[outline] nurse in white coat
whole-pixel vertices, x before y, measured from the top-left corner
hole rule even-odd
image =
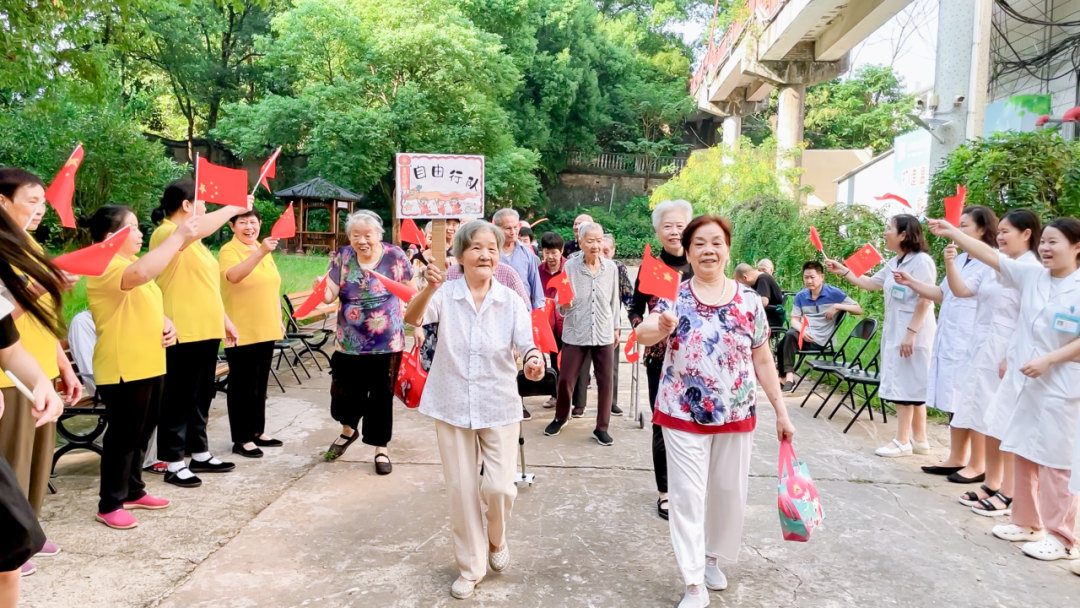
[[[1064,217],[1051,222],[1042,232],[1039,250],[1043,268],[1037,271],[967,236],[943,221],[928,220],[934,234],[953,239],[972,256],[999,270],[1002,284],[1020,290],[1020,314],[1009,358],[1025,363],[1007,368],[997,398],[1012,395],[1016,405],[1000,448],[1014,454],[1015,494],[1012,505],[1012,524],[994,526],[993,535],[1008,541],[1029,541],[1021,547],[1026,555],[1045,560],[1080,558],[1075,535],[1080,499],[1069,492],[1069,480],[1073,457],[1073,441],[1080,412],[1080,273],[1077,269],[1080,258],[1080,220]]]
[[[969,257],[967,253],[958,253],[956,245],[950,244],[944,251],[946,277],[939,286],[918,281],[905,272],[898,272],[896,279],[899,284],[911,288],[921,296],[941,304],[933,348],[927,388],[927,405],[948,413],[954,413],[961,395],[960,384],[967,374],[971,344],[975,335],[977,302],[964,283],[977,285],[994,272],[989,266]],[[981,482],[984,478],[984,452],[981,435],[973,444],[968,428],[953,426],[950,430],[950,456],[938,465],[923,466],[922,470],[928,474],[945,475],[950,482],[964,484]],[[965,208],[959,222],[959,229],[969,236],[996,248],[998,218],[989,207],[976,205]],[[953,284],[960,288],[959,293],[953,290]]]
[[[920,282],[936,284],[936,265],[927,252],[929,248],[918,220],[914,216],[903,214],[890,218],[884,233],[885,247],[898,255],[871,277],[857,276],[839,262],[827,259],[828,270],[843,277],[855,286],[868,291],[884,290],[885,300],[884,324],[881,336],[879,397],[896,405],[898,422],[897,437],[874,452],[879,456],[894,457],[929,453],[930,447],[927,441],[925,408],[927,379],[936,325],[932,302],[919,296],[911,289],[896,283],[894,273],[901,270]]]

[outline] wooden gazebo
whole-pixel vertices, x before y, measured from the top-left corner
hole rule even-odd
[[[280,199],[286,208],[292,202],[298,222],[296,237],[285,241],[283,245],[284,250],[306,253],[312,250],[333,251],[347,244],[348,238],[344,231],[344,217],[353,212],[355,204],[363,199],[363,195],[351,192],[320,177],[317,177],[306,182],[275,192],[274,196]],[[329,231],[315,231],[310,229],[309,213],[316,210],[327,210],[330,220]]]

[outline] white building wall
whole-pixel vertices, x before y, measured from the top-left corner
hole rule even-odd
[[[1047,69],[1031,74],[1022,71],[1005,76],[992,83],[989,98],[991,102],[1022,94],[1051,94],[1051,115],[1060,116],[1067,110],[1080,104],[1080,92],[1077,87],[1076,67],[1070,53],[1066,53]],[[1028,59],[1060,43],[1063,39],[1080,33],[1080,27],[1047,27],[1022,23],[1004,14],[1000,9],[995,7],[993,21],[995,27],[992,31],[992,64],[995,56],[1003,56],[1013,60],[1017,54]],[[1010,0],[1011,6],[1025,16],[1046,21],[1059,22],[1080,20],[1080,0]]]

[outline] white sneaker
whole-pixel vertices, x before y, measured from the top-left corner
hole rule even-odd
[[[728,584],[726,577],[718,566],[716,558],[711,557],[707,557],[704,575],[705,587],[711,590],[720,591],[727,589]]]
[[[457,599],[466,599],[472,596],[475,588],[482,580],[470,581],[460,577],[452,584],[451,591],[452,596]]]
[[[901,444],[895,437],[890,443],[876,449],[875,454],[879,456],[892,458],[912,455],[912,444]]]
[[[1029,527],[1012,524],[995,525],[991,532],[1000,539],[1015,542],[1025,541],[1028,542],[1039,541],[1045,538],[1047,534],[1045,530],[1036,530]]]
[[[930,446],[929,442],[919,443],[912,440],[911,444],[912,446],[912,450],[914,454],[924,455],[930,453]]]
[[[1044,539],[1037,542],[1030,542],[1023,545],[1021,549],[1027,555],[1034,558],[1046,561],[1051,561],[1060,559],[1073,560],[1080,558],[1080,551],[1074,546],[1071,550],[1066,548],[1062,542],[1052,535],[1048,535]]]
[[[696,585],[691,585],[686,588],[684,596],[677,608],[703,608],[709,605],[710,601],[709,594],[702,586]]]
[[[497,572],[500,572],[507,568],[510,562],[510,556],[508,546],[506,543],[501,551],[495,552],[489,552],[489,564],[492,569]]]

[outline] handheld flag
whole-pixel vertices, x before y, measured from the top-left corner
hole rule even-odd
[[[650,244],[646,244],[641,267],[638,276],[640,292],[673,301],[677,295],[680,282],[680,274],[652,256]]]
[[[324,301],[325,293],[327,286],[328,274],[324,276],[301,305],[294,312],[293,317],[297,319],[301,319],[309,314]]]
[[[425,247],[427,244],[427,239],[425,233],[420,230],[411,218],[407,218],[402,221],[400,232],[400,237],[401,241],[415,244],[420,247]]]
[[[810,230],[809,239],[818,251],[823,253],[823,245],[816,227],[812,226],[811,225]]]
[[[574,298],[574,292],[568,276],[564,270],[549,280],[549,286],[553,286],[556,291],[556,297],[561,305],[568,305]]]
[[[76,224],[72,204],[75,187],[75,176],[84,158],[84,150],[80,142],[69,158],[61,168],[48,188],[45,193],[45,198],[51,203],[61,220],[62,226],[66,228],[76,228]]]
[[[879,264],[883,259],[879,252],[871,244],[867,244],[845,261],[845,266],[857,277],[861,276]]]
[[[909,208],[911,208],[910,204],[907,200],[900,196],[895,194],[887,193],[882,196],[873,198],[880,201],[887,200],[892,200],[896,201]]]
[[[278,239],[287,239],[295,237],[296,231],[295,215],[293,209],[293,203],[291,203],[275,223],[271,231],[271,237]]]
[[[246,186],[248,177],[246,170],[234,169],[213,164],[201,157],[196,158],[196,196],[198,200],[231,206],[248,207]]]
[[[808,323],[804,317],[793,317],[793,319],[800,319],[801,325],[798,336],[798,346],[800,350],[803,348],[804,342],[804,338]]]
[[[957,196],[949,197],[944,198],[945,220],[955,227],[959,227],[960,219],[962,215],[965,204],[966,194],[966,188],[961,185],[957,185]]]
[[[281,147],[278,147],[272,154],[268,160],[261,166],[259,179],[252,191],[250,195],[254,195],[259,185],[263,185],[267,191],[271,190],[266,178],[276,178],[276,161],[281,151]]]
[[[381,274],[374,271],[367,271],[379,279],[389,292],[407,304],[419,291],[404,283],[390,279]]]
[[[632,330],[627,339],[627,342],[624,348],[624,353],[628,362],[632,363],[637,362],[640,356],[639,352],[637,351],[636,336],[636,330]]]
[[[557,344],[548,319],[548,312],[545,307],[534,309],[531,313],[532,328],[535,346],[545,353],[554,353],[558,352]]]
[[[130,226],[125,226],[103,241],[53,259],[52,264],[60,269],[75,275],[97,277],[103,275],[122,244],[130,232]]]

